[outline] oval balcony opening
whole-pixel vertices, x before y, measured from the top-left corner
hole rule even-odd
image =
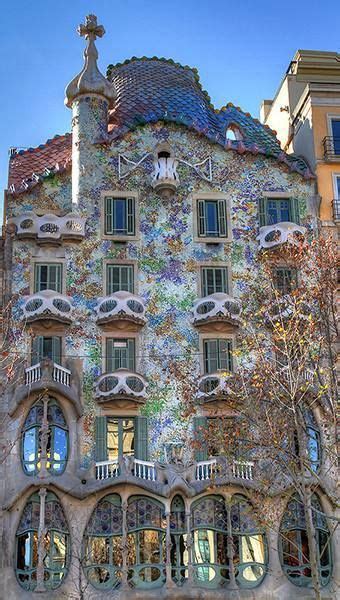
[[[44,321],[45,326],[49,326],[54,322],[67,325],[71,323],[72,319],[72,306],[70,298],[59,293],[54,290],[47,289],[36,293],[26,297],[23,307],[23,318],[27,320],[30,323],[37,321]]]
[[[113,399],[127,399],[139,403],[144,403],[146,398],[146,393],[147,383],[143,376],[138,373],[123,368],[111,373],[105,373],[98,378],[96,385],[96,399],[101,402]]]
[[[218,292],[199,299],[195,303],[193,309],[193,323],[195,326],[199,326],[207,324],[218,323],[222,324],[225,323],[234,326],[238,326],[240,321],[241,311],[241,305],[239,301],[225,293]]]
[[[96,314],[96,321],[98,325],[103,325],[109,328],[110,324],[116,326],[121,326],[121,328],[136,329],[144,326],[146,322],[145,315],[145,306],[142,298],[126,291],[118,291],[108,296],[99,299],[95,308]]]

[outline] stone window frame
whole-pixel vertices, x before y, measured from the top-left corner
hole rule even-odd
[[[200,371],[200,376],[202,377],[206,375],[205,371],[204,360],[204,341],[211,339],[221,339],[230,340],[232,345],[232,354],[235,350],[236,346],[236,334],[231,333],[215,332],[210,333],[199,333],[199,349]],[[236,357],[232,355],[232,373],[235,373],[237,370],[237,364]]]
[[[32,367],[33,349],[33,339],[37,337],[61,337],[61,365],[59,366],[63,366],[67,358],[66,353],[66,349],[65,330],[60,328],[56,329],[50,329],[50,330],[40,327],[34,330],[34,336],[31,338],[29,348],[29,362]]]
[[[192,206],[193,228],[193,242],[209,244],[223,244],[232,242],[231,206],[231,196],[225,192],[214,192],[208,191],[206,192],[202,192],[196,193],[191,195]],[[203,237],[198,235],[198,200],[226,200],[226,215],[227,235],[223,237]]]
[[[139,280],[138,276],[139,274],[138,265],[138,261],[134,259],[129,260],[128,258],[124,259],[117,259],[112,258],[108,259],[103,259],[103,296],[107,296],[107,265],[129,266],[130,264],[133,268],[133,280],[134,290],[133,294],[138,296]]]
[[[101,197],[100,208],[101,214],[100,219],[101,235],[102,239],[113,240],[111,241],[117,242],[140,241],[140,222],[139,193],[136,191],[132,191],[120,190],[114,189],[116,190],[106,190],[101,193]],[[105,233],[105,198],[134,198],[135,202],[135,235],[111,235]]]
[[[61,285],[61,295],[67,295],[67,283],[66,285],[67,277],[67,259],[56,256],[55,258],[49,256],[45,258],[44,256],[37,256],[30,259],[30,295],[36,294],[34,293],[35,286],[35,278],[36,264],[62,264],[61,272],[62,270]]]
[[[223,259],[223,261],[204,261],[204,260],[197,262],[197,298],[203,298],[203,289],[202,272],[202,268],[208,268],[215,267],[220,268],[222,267],[227,268],[227,277],[228,295],[232,296],[233,294],[232,264],[230,259]]]
[[[135,371],[133,372],[139,373],[140,362],[140,341],[139,332],[122,330],[112,330],[114,331],[103,332],[101,337],[102,337],[101,343],[102,349],[102,358],[101,362],[102,368],[102,374],[106,373],[106,342],[107,338],[118,338],[122,339],[133,338],[135,342]]]

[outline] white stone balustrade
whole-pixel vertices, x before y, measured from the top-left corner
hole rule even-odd
[[[134,458],[133,467],[133,475],[138,478],[149,481],[156,481],[156,468],[153,462],[146,461]]]
[[[53,290],[45,290],[25,297],[25,302],[23,308],[24,318],[28,320],[36,320],[42,318],[50,319],[53,318],[59,319],[63,321],[72,322],[72,306],[70,298],[59,293]]]
[[[98,399],[102,398],[117,397],[132,398],[138,401],[144,401],[146,397],[146,393],[147,383],[143,376],[133,371],[126,369],[119,369],[111,373],[106,373],[100,376],[97,381],[95,395]]]
[[[95,308],[96,316],[96,320],[98,324],[104,323],[113,320],[127,320],[132,321],[138,325],[142,326],[146,323],[145,314],[145,305],[142,298],[126,291],[118,291],[109,296],[99,298]]]
[[[211,321],[227,321],[232,323],[236,323],[240,320],[241,312],[241,305],[238,300],[227,294],[218,292],[199,299],[195,303],[193,309],[193,324],[197,325]]]
[[[228,382],[231,376],[231,374],[226,373],[217,371],[217,372],[205,375],[201,377],[198,383],[197,399],[213,399],[217,397],[226,396],[233,394],[231,390],[228,386]]]
[[[246,480],[251,481],[254,479],[254,462],[246,461],[233,461],[232,469],[232,473],[234,478]]]
[[[52,361],[43,361],[25,369],[25,385],[29,386],[43,379],[45,372],[49,373],[49,363]],[[51,375],[53,380],[54,381],[69,388],[71,384],[71,371],[68,369],[56,363],[52,363],[52,371]]]
[[[304,237],[306,233],[306,228],[291,222],[281,222],[279,223],[260,227],[259,234],[256,239],[259,241],[259,248],[271,248],[287,242],[296,245],[298,245]]]
[[[158,157],[154,162],[154,170],[152,174],[152,187],[157,191],[165,191],[174,192],[177,188],[179,184],[179,177],[176,170],[177,168],[178,161],[171,157]]]
[[[196,481],[203,481],[210,480],[216,471],[217,461],[216,459],[209,459],[211,460],[197,462],[196,466],[195,477]]]
[[[118,459],[115,460],[96,462],[96,480],[104,480],[118,477],[120,474],[120,469]]]
[[[15,224],[17,228],[16,234],[20,238],[34,238],[41,242],[48,241],[61,242],[64,240],[74,241],[83,239],[85,235],[85,224],[86,218],[82,217],[75,213],[69,213],[64,216],[58,216],[54,214],[47,214],[39,216],[32,212],[27,212],[9,220],[9,223]]]

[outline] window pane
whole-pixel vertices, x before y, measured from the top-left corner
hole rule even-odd
[[[122,445],[123,455],[134,455],[134,420],[123,420],[122,425]]]
[[[24,433],[23,440],[23,457],[25,464],[25,468],[27,472],[31,472],[35,471],[36,467],[36,462],[38,458],[38,451],[36,435],[37,430],[36,426]]]
[[[275,224],[279,222],[291,221],[290,199],[268,199],[267,204],[267,224]]]
[[[207,296],[214,293],[228,293],[227,284],[227,268],[223,267],[211,267],[207,268],[202,268],[202,293],[203,297]]]
[[[60,461],[65,461],[67,457],[67,432],[59,427],[54,427],[54,446],[52,449],[52,460],[55,462],[52,466],[53,470],[57,472],[63,470],[65,466],[65,462],[57,462]]]
[[[205,207],[206,229],[206,236],[218,236],[218,218],[217,201],[205,201]]]
[[[217,340],[204,340],[204,359],[205,373],[212,373],[218,370],[217,349]]]
[[[114,293],[118,291],[127,291],[133,293],[133,265],[107,265],[107,294],[109,295]]]
[[[106,345],[106,369],[109,373],[122,368],[134,371],[135,369],[135,343],[134,339],[125,339],[127,338],[118,339],[108,338]]]
[[[336,180],[336,188],[337,194],[336,198],[339,199],[340,199],[340,177],[337,177]]]
[[[114,199],[113,203],[114,213],[114,233],[119,234],[119,233],[123,234],[127,234],[126,213],[126,199]]]
[[[108,460],[114,460],[118,458],[119,452],[119,429],[118,420],[108,419],[107,422],[107,442],[108,456]]]
[[[335,119],[333,120],[332,121],[332,132],[334,149],[334,153],[336,154],[340,154],[340,120],[336,119]]]
[[[41,291],[49,289],[62,293],[62,265],[58,263],[55,264],[36,264],[35,269],[35,292]]]

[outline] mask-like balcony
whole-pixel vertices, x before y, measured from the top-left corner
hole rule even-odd
[[[225,398],[231,394],[231,390],[228,385],[231,375],[222,371],[205,375],[199,379],[198,386],[197,399],[203,402],[207,402]]]
[[[198,326],[215,323],[226,323],[230,325],[237,326],[239,325],[241,312],[241,305],[239,301],[225,293],[215,293],[199,299],[195,302],[193,309],[193,325]]]
[[[110,325],[119,326],[119,323],[129,323],[138,328],[142,327],[146,324],[145,313],[145,307],[143,299],[140,297],[125,291],[118,291],[111,295],[99,299],[96,308],[95,306],[96,316],[96,321],[98,325]]]
[[[152,174],[152,186],[157,192],[164,193],[171,193],[175,192],[179,184],[179,179],[178,175],[176,171],[177,165],[177,160],[171,157],[161,157],[156,159],[154,163],[154,171]]]
[[[38,216],[33,212],[26,212],[17,217],[11,219],[10,222],[15,224],[17,228],[16,232],[18,239],[34,239],[39,243],[51,243],[60,244],[64,241],[79,241],[83,239],[85,235],[85,218],[73,213],[69,213],[64,216],[59,216],[52,214],[46,214],[42,216]]]
[[[136,372],[125,369],[119,369],[111,373],[106,373],[100,376],[97,381],[96,384],[95,396],[98,402],[104,402],[112,400],[129,400],[139,404],[145,404],[147,383],[143,376]]]
[[[259,241],[259,248],[272,248],[288,242],[289,243],[297,246],[303,241],[306,233],[306,228],[291,222],[281,222],[272,225],[268,225],[260,227],[259,234],[256,239]]]
[[[298,321],[302,322],[307,320],[313,313],[313,306],[312,306],[306,302],[297,301],[293,295],[287,294],[274,299],[268,304],[265,314],[265,321],[268,326],[273,327],[278,323],[285,322],[288,320],[293,318]]]
[[[72,320],[72,305],[69,297],[63,295],[53,290],[46,290],[30,295],[25,298],[25,303],[23,307],[24,318],[30,323],[43,320],[47,326],[49,322],[54,322],[56,321],[63,324],[70,324]]]

